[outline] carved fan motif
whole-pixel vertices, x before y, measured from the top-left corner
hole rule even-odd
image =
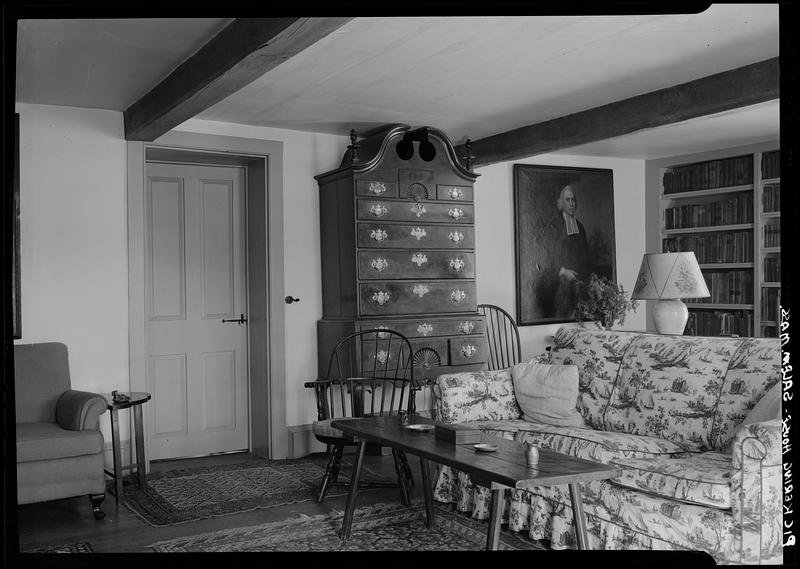
[[[416,367],[421,367],[427,370],[441,365],[441,360],[439,355],[434,349],[427,347],[422,347],[413,355],[413,365]]]
[[[413,182],[415,183],[410,184],[407,191],[407,196],[410,200],[414,201],[418,201],[422,199],[428,199],[428,190],[424,184],[417,182]]]

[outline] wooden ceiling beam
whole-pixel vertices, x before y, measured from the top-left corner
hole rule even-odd
[[[587,143],[619,136],[645,129],[688,120],[779,98],[779,66],[777,57],[692,81],[554,119],[522,127],[473,141],[471,149],[472,166],[483,166],[555,151]],[[459,145],[456,149],[458,157],[465,156],[465,145]]]
[[[353,18],[241,18],[233,21],[155,87],[130,106],[124,113],[125,140],[151,141],[230,95],[339,28]]]

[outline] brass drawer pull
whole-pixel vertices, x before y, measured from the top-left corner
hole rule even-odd
[[[411,262],[416,264],[420,269],[422,265],[428,262],[427,255],[418,251],[411,256]]]
[[[374,196],[379,196],[386,192],[386,187],[384,183],[380,182],[370,182],[369,186],[369,190]]]
[[[466,358],[470,358],[474,355],[477,350],[477,348],[473,345],[467,344],[461,347],[461,352]]]
[[[391,297],[391,293],[387,291],[378,291],[373,294],[371,298],[375,302],[380,306],[382,306],[387,303],[388,303]]]
[[[376,217],[382,217],[388,213],[388,209],[385,205],[375,204],[371,206],[369,211]]]
[[[418,218],[420,217],[427,212],[425,205],[421,203],[417,202],[411,206],[411,210]]]
[[[454,232],[450,232],[449,235],[449,239],[455,243],[457,244],[464,239],[463,233],[456,231]]]
[[[455,258],[450,261],[449,265],[451,269],[457,272],[461,271],[465,265],[465,262],[460,258]]]
[[[452,291],[450,297],[451,301],[455,303],[459,303],[463,301],[466,297],[466,293],[464,291],[456,289]]]
[[[423,337],[427,337],[430,333],[432,333],[434,329],[432,325],[429,323],[421,323],[417,328],[417,332],[423,336]]]
[[[460,323],[458,327],[461,333],[464,334],[469,334],[473,331],[474,327],[474,323],[469,321],[465,321]]]
[[[387,260],[383,258],[376,258],[372,260],[371,265],[372,268],[377,271],[380,272],[387,268],[389,264]]]
[[[460,208],[452,208],[448,210],[448,215],[452,218],[456,220],[458,220],[464,216],[463,210]]]
[[[456,200],[460,199],[463,195],[463,190],[462,192],[461,188],[455,187],[450,187],[452,188],[448,189],[447,194],[451,199]]]
[[[382,242],[386,239],[388,235],[385,230],[379,228],[371,231],[370,236],[373,239],[378,242]]]
[[[411,236],[415,237],[418,241],[424,237],[428,235],[425,229],[418,227],[416,228],[411,230],[410,232]]]

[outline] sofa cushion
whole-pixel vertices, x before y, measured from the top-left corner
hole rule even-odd
[[[563,326],[554,334],[554,346],[551,351],[551,364],[573,364],[579,367],[579,391],[577,407],[587,424],[598,429],[603,429],[603,417],[616,380],[620,363],[625,352],[637,334],[629,332],[595,330]]]
[[[710,448],[719,450],[726,449],[748,414],[771,386],[781,382],[781,359],[780,340],[776,338],[742,338],[730,360],[721,388],[721,392],[713,419],[713,424],[709,437]]]
[[[436,380],[434,392],[438,420],[447,423],[462,423],[468,421],[518,419],[521,413],[514,395],[512,377],[508,368],[500,370],[482,370],[440,375]]]
[[[617,458],[648,458],[664,456],[684,456],[685,453],[698,450],[693,444],[677,444],[667,440],[637,435],[594,430],[590,428],[561,427],[539,423],[526,422],[526,424],[517,426],[516,440],[520,442],[530,442],[568,455],[604,463],[608,463]]]
[[[642,459],[613,459],[612,464],[620,467],[622,472],[620,477],[611,480],[615,484],[631,488],[683,502],[710,506],[722,509],[731,508],[731,480],[730,476],[732,461],[730,454],[710,451],[681,458],[661,457]]]
[[[36,423],[16,423],[16,430],[17,462],[24,462],[71,457],[101,453],[103,449],[103,438],[100,431],[76,431],[66,430],[54,423],[34,422]]]
[[[710,450],[709,436],[722,382],[731,356],[739,343],[738,339],[641,334],[630,345],[621,364],[620,371],[604,417],[605,430],[663,438],[678,443],[695,442],[704,450]]]
[[[539,364],[532,360],[512,366],[511,371],[515,396],[525,420],[563,426],[583,426],[584,422],[576,407],[578,391],[578,368],[574,365],[559,365]]]

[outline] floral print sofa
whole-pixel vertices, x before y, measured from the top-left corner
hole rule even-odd
[[[707,552],[720,564],[780,564],[782,560],[781,522],[782,510],[780,418],[742,426],[747,415],[769,388],[780,382],[780,345],[778,339],[688,337],[562,327],[557,331],[547,364],[576,364],[579,369],[579,394],[576,406],[586,422],[585,428],[561,427],[524,421],[515,400],[510,370],[471,372],[439,376],[434,387],[436,415],[440,421],[471,424],[492,435],[529,442],[574,456],[617,465],[623,474],[618,478],[581,485],[591,549],[696,550]],[[530,538],[549,540],[553,549],[576,548],[569,491],[566,485],[509,491],[505,514],[511,531],[527,531]],[[489,517],[490,491],[471,483],[467,474],[440,465],[435,482],[434,497],[482,520]]]

